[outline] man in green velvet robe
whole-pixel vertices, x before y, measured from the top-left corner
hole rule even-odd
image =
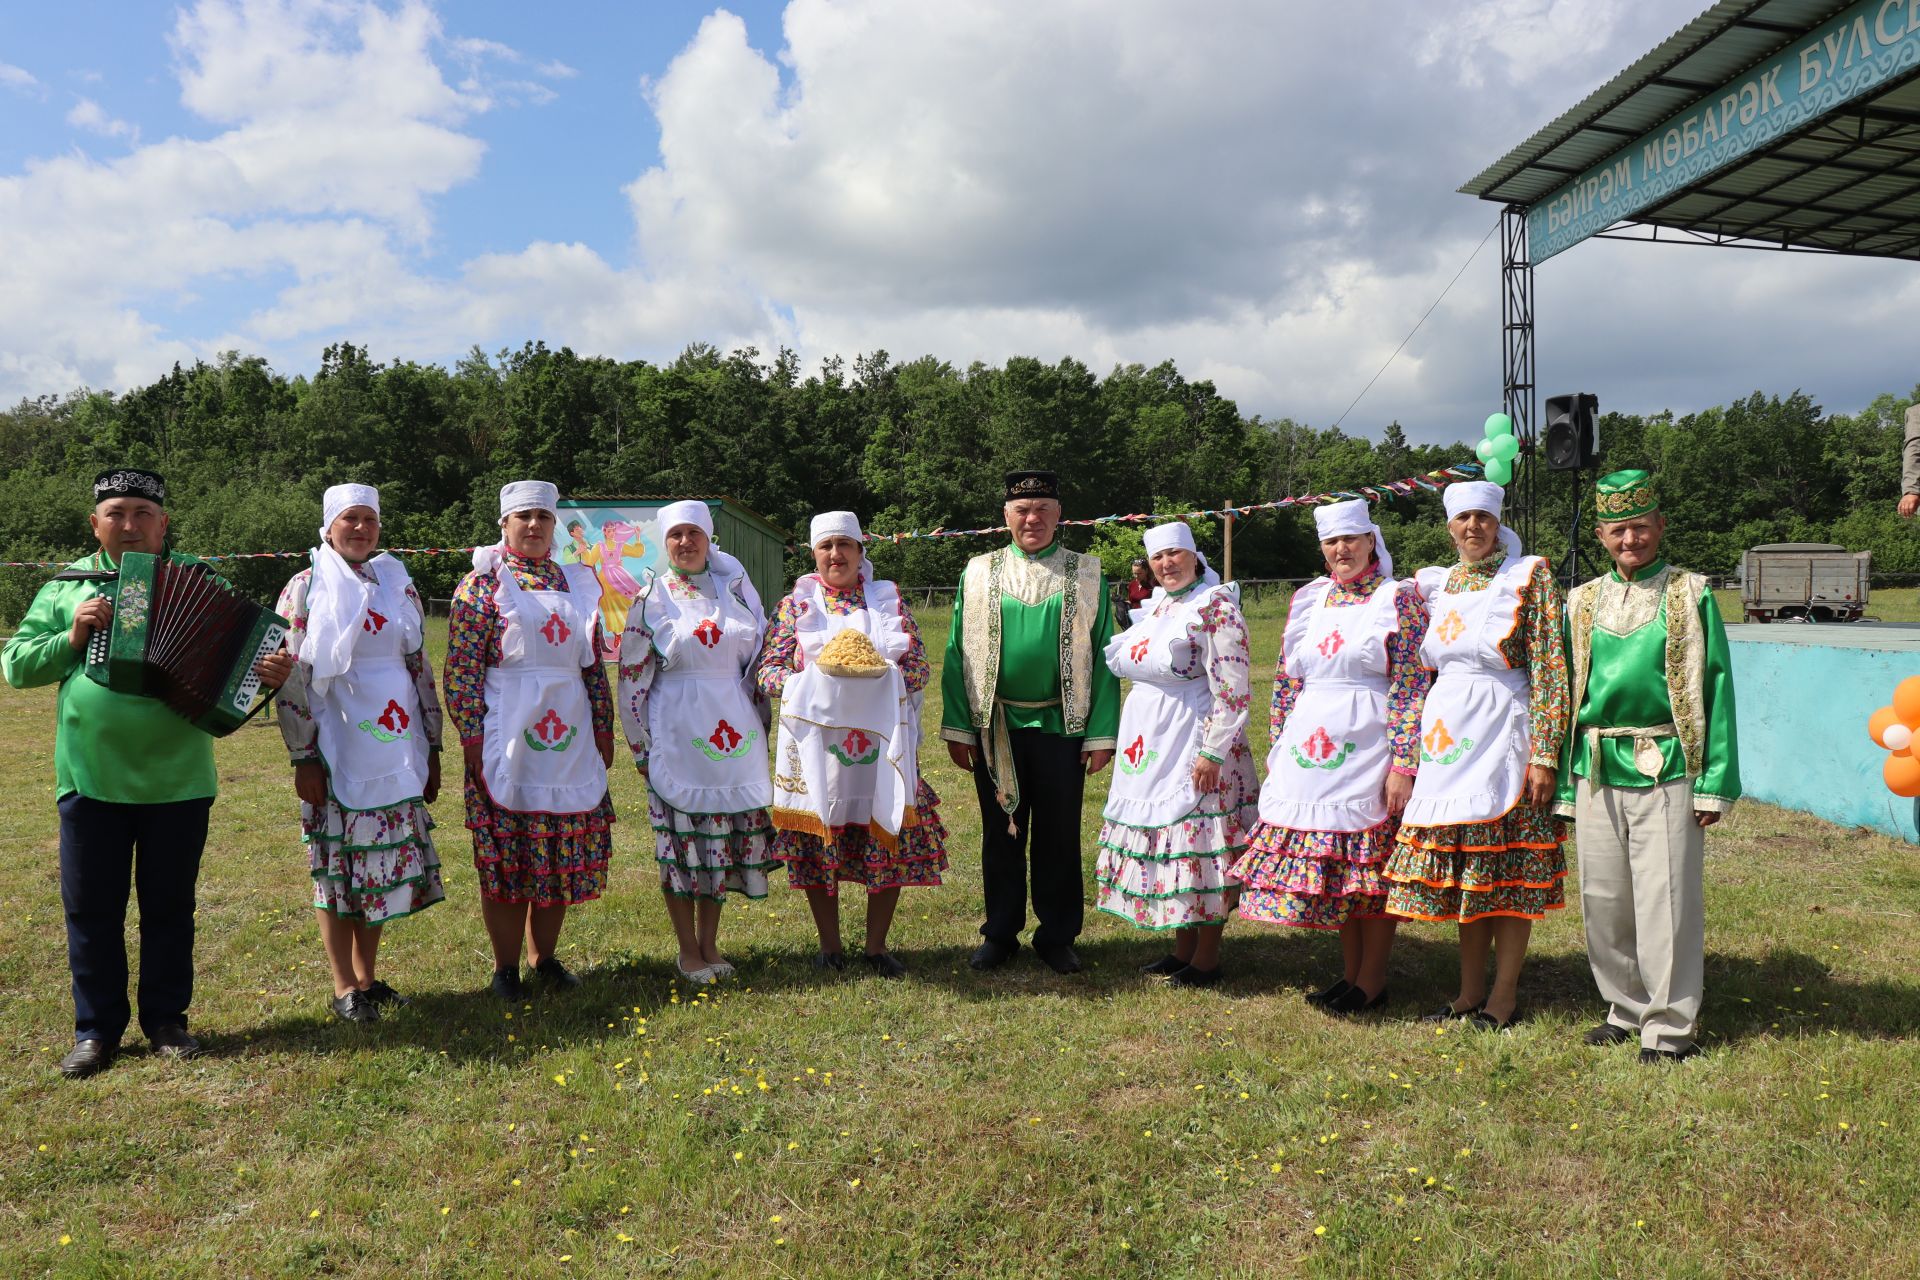
[[[1694,1055],[1704,969],[1703,832],[1729,811],[1740,794],[1732,673],[1722,619],[1705,578],[1667,565],[1659,553],[1666,526],[1647,471],[1629,470],[1607,476],[1596,484],[1597,536],[1613,560],[1614,572],[1570,592],[1566,612],[1574,725],[1565,743],[1556,812],[1574,818],[1590,961],[1598,988],[1610,1005],[1607,1020],[1584,1035],[1590,1045],[1608,1045],[1638,1039],[1643,1062],[1674,1061]]]
[[[1026,921],[1028,861],[1031,865],[1035,952],[1058,973],[1076,973],[1081,965],[1072,945],[1083,925],[1084,903],[1080,826],[1085,778],[1107,766],[1115,750],[1120,708],[1119,682],[1104,662],[1104,649],[1114,630],[1111,597],[1098,559],[1063,548],[1056,537],[1061,511],[1058,482],[1053,473],[1028,471],[1007,475],[1005,513],[1012,544],[969,561],[959,587],[944,661],[942,733],[955,766],[973,774],[983,819],[983,880],[986,918],[971,966],[986,971],[1013,957]]]

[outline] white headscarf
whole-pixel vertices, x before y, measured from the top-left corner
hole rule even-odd
[[[1148,559],[1156,552],[1171,549],[1186,550],[1195,556],[1199,566],[1196,579],[1203,587],[1218,585],[1221,580],[1204,555],[1198,549],[1189,526],[1181,521],[1174,521],[1145,530],[1143,542]],[[1164,589],[1156,588],[1156,595],[1164,594]]]
[[[1337,537],[1368,533],[1372,534],[1383,577],[1390,580],[1394,577],[1394,563],[1381,530],[1372,517],[1371,504],[1364,499],[1354,499],[1318,507],[1314,511],[1317,534],[1321,540]]]
[[[809,548],[816,548],[825,540],[832,537],[846,537],[860,545],[863,552],[858,574],[864,583],[872,580],[872,563],[866,552],[864,535],[857,514],[847,511],[832,511],[817,514],[811,519],[809,533]]]
[[[369,507],[378,515],[380,507],[378,489],[368,485],[346,484],[330,486],[323,495],[323,520],[319,545],[313,549],[307,600],[308,619],[300,656],[312,667],[308,685],[315,695],[324,695],[334,679],[349,670],[352,653],[377,584],[360,575],[327,540],[326,534],[340,514],[355,506]],[[372,559],[399,566],[383,552]],[[368,563],[368,572],[380,573],[376,563]]]
[[[1443,491],[1443,501],[1449,521],[1466,511],[1485,511],[1497,518],[1501,517],[1504,500],[1504,487],[1485,481],[1460,481],[1447,486]],[[1499,527],[1498,537],[1500,546],[1506,550],[1509,560],[1518,560],[1524,553],[1518,534],[1502,521]]]
[[[685,524],[691,524],[701,529],[711,541],[714,535],[714,525],[710,508],[705,501],[689,499],[677,501],[663,505],[654,513],[657,532],[656,545],[665,546],[666,534],[673,528]]]
[[[525,480],[507,483],[499,490],[499,512],[498,523],[503,526],[508,517],[516,512],[530,510],[544,510],[554,515],[557,525],[558,519],[558,487],[547,481]],[[491,546],[477,548],[472,558],[476,570],[489,571],[497,568],[506,549],[504,534],[499,542]]]

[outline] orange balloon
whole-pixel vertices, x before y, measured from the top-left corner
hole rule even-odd
[[[1912,727],[1920,728],[1920,676],[1910,676],[1900,682],[1895,691],[1893,702],[1893,706],[1901,721]]]
[[[1894,724],[1903,722],[1893,706],[1885,706],[1874,712],[1868,721],[1868,732],[1874,742],[1883,747],[1887,746],[1884,736],[1885,730]]]
[[[1903,797],[1920,797],[1920,760],[1910,755],[1890,755],[1883,766],[1883,777],[1887,786],[1895,795]]]

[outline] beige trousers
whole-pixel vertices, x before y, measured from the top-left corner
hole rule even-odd
[[[1577,781],[1575,820],[1582,902],[1591,967],[1601,996],[1609,1002],[1608,1022],[1639,1035],[1642,1047],[1681,1051],[1694,1042],[1704,983],[1703,831],[1694,820],[1692,781],[1683,779],[1643,788],[1597,787],[1584,777]]]

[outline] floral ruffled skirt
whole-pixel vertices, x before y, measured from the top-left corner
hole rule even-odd
[[[1502,817],[1487,822],[1432,826],[1404,825],[1383,875],[1390,884],[1386,909],[1392,914],[1417,920],[1466,922],[1502,916],[1536,919],[1565,905],[1563,882],[1567,872],[1561,836],[1550,810],[1536,809],[1523,800]]]
[[[945,850],[947,833],[939,813],[939,797],[924,778],[919,779],[914,808],[919,822],[900,831],[897,850],[890,852],[873,839],[865,827],[844,828],[830,843],[811,833],[780,830],[771,843],[771,856],[786,866],[790,886],[799,889],[822,888],[836,895],[840,881],[864,886],[871,893],[898,887],[938,887],[948,863]]]
[[[373,927],[423,910],[445,898],[439,859],[430,834],[434,823],[424,804],[416,799],[372,810],[348,810],[331,797],[320,807],[301,804],[301,823],[313,884],[313,907]]]
[[[497,807],[471,772],[465,782],[466,810],[481,894],[490,901],[541,906],[574,905],[597,898],[605,886],[611,849],[611,826],[615,819],[609,793],[589,811],[567,814],[521,813]]]
[[[1167,930],[1224,924],[1233,910],[1237,887],[1230,867],[1245,849],[1256,810],[1251,806],[1212,813],[1197,812],[1163,827],[1137,827],[1110,820],[1102,822],[1095,876],[1097,888],[1096,908],[1149,930]]]
[[[1389,819],[1369,829],[1351,832],[1308,831],[1260,823],[1253,833],[1248,851],[1231,872],[1244,885],[1237,910],[1243,918],[1265,923],[1335,931],[1350,921],[1386,916],[1389,884],[1381,876],[1393,847],[1399,820]]]
[[[774,833],[768,809],[761,808],[730,814],[689,814],[670,807],[649,787],[648,802],[662,889],[672,896],[723,901],[729,891],[741,893],[753,900],[767,896],[769,871],[776,866],[770,847]]]

